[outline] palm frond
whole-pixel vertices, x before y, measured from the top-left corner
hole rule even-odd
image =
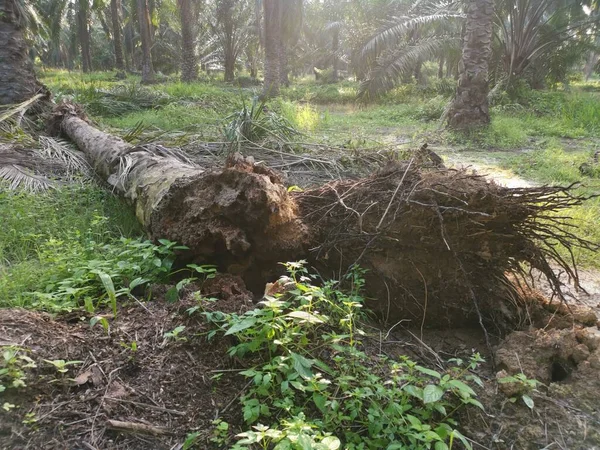
[[[412,17],[397,17],[392,20],[389,25],[381,30],[375,35],[363,46],[362,53],[363,58],[372,55],[379,55],[383,49],[386,49],[398,44],[405,36],[407,32],[412,30],[418,26],[420,26],[455,20],[464,20],[464,14],[456,13],[436,13],[431,15]]]
[[[8,188],[11,190],[23,189],[32,192],[40,192],[55,187],[55,182],[41,175],[37,175],[32,171],[18,165],[14,164],[12,165],[0,166],[0,180],[8,183]]]
[[[413,44],[406,44],[388,53],[386,53],[379,58],[375,66],[370,72],[366,80],[361,83],[359,90],[358,97],[364,101],[368,101],[395,87],[400,77],[412,70],[417,62],[431,58],[449,50],[450,47],[460,48],[461,43],[459,38],[455,36],[440,36],[423,39],[418,41]]]
[[[39,140],[41,147],[39,153],[44,159],[55,161],[62,165],[66,170],[66,174],[69,178],[76,173],[82,174],[89,177],[93,175],[93,169],[87,161],[83,154],[66,141],[49,137],[41,136]]]

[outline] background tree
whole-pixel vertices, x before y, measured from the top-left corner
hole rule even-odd
[[[89,23],[89,11],[90,9],[89,0],[78,0],[77,25],[79,43],[81,51],[81,55],[82,69],[84,73],[92,71],[91,42]]]
[[[278,96],[280,87],[280,76],[282,55],[280,54],[282,50],[281,41],[282,37],[281,30],[282,17],[281,0],[263,0],[264,14],[264,46],[265,52],[263,96],[268,97]]]
[[[178,0],[179,9],[181,24],[182,46],[181,80],[185,82],[190,82],[198,79],[198,58],[196,48],[197,25],[199,13],[199,5],[197,0]]]
[[[460,68],[460,73],[456,95],[449,112],[448,119],[449,126],[456,129],[466,129],[489,124],[490,120],[488,98],[489,86],[488,66],[492,48],[494,5],[494,0],[469,0],[467,7],[467,12],[463,50]]]
[[[111,0],[111,9],[112,29],[115,58],[115,65],[120,74],[124,75],[125,67],[123,52],[121,21],[121,12],[122,8],[121,4],[121,0]]]
[[[137,11],[142,52],[141,64],[142,68],[142,84],[148,84],[153,83],[155,79],[151,50],[152,46],[150,15],[147,0],[137,0]]]
[[[45,91],[44,87],[37,81],[31,60],[28,53],[28,46],[25,35],[29,14],[27,10],[28,5],[15,0],[0,0],[0,105],[20,103],[30,98],[40,91]]]

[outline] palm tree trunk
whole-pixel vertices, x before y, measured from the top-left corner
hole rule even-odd
[[[78,5],[79,5],[78,16],[78,38],[80,43],[82,64],[82,69],[84,73],[91,72],[92,68],[91,49],[91,42],[89,26],[88,22],[89,18],[89,0],[79,0]]]
[[[332,81],[337,82],[339,77],[338,70],[338,63],[339,41],[339,27],[336,26],[333,31],[332,46],[332,54],[333,52],[332,59],[333,57],[332,64]]]
[[[113,40],[115,56],[115,62],[116,68],[119,73],[124,73],[125,68],[123,52],[122,37],[120,13],[121,9],[121,0],[111,0],[111,12],[112,26]]]
[[[155,77],[152,60],[151,48],[152,44],[151,40],[150,19],[147,0],[137,0],[138,20],[139,21],[140,35],[142,47],[142,84],[150,84],[155,81]]]
[[[280,67],[280,85],[286,86],[286,87],[290,85],[289,78],[288,57],[287,52],[287,48],[285,44],[282,39],[278,47]]]
[[[37,81],[32,63],[28,54],[28,47],[24,35],[24,29],[23,18],[18,16],[18,9],[14,0],[0,0],[0,105],[20,103],[32,97],[40,91],[47,91],[45,87]]]
[[[488,71],[489,59],[491,54],[494,10],[494,0],[469,0],[467,6],[467,15],[459,80],[456,95],[448,115],[448,123],[451,128],[464,129],[488,125],[490,121],[488,99],[489,86],[488,77]]]
[[[268,97],[273,97],[279,95],[280,81],[280,61],[281,23],[281,0],[263,0],[264,10],[265,60],[265,68],[263,96]]]
[[[182,32],[182,50],[181,81],[186,82],[195,81],[198,77],[198,59],[195,47],[196,42],[195,31],[195,24],[197,5],[193,5],[193,0],[178,0]]]

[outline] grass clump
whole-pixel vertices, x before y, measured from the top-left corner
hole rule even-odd
[[[73,267],[96,257],[95,253],[102,250],[102,245],[114,242],[121,237],[136,237],[141,235],[141,230],[130,208],[117,198],[99,188],[88,185],[66,187],[41,194],[0,190],[0,215],[4,221],[0,231],[0,307],[20,306],[31,307],[34,299],[28,292],[46,292],[49,285],[58,281]]]
[[[340,290],[337,283],[329,281],[318,287],[301,262],[286,264],[289,275],[278,281],[287,293],[271,297],[267,296],[259,308],[240,315],[205,311],[205,317],[228,335],[235,336],[239,342],[228,351],[234,357],[252,357],[253,367],[240,373],[248,380],[249,386],[241,399],[243,416],[248,428],[237,436],[239,440],[228,447],[236,450],[266,448],[357,449],[450,449],[456,440],[469,449],[471,445],[457,429],[457,423],[451,415],[462,406],[471,405],[482,407],[469,383],[482,383],[471,371],[482,361],[477,354],[468,362],[454,359],[442,373],[426,368],[403,356],[397,360],[368,353],[362,341],[364,334],[358,326],[365,314],[360,292],[364,283],[362,270],[356,268],[347,278],[348,290]]]

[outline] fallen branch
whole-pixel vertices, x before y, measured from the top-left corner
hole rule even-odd
[[[155,426],[139,423],[118,421],[109,419],[107,422],[107,426],[108,428],[118,432],[135,433],[158,435],[170,434],[170,430],[164,427]]]

